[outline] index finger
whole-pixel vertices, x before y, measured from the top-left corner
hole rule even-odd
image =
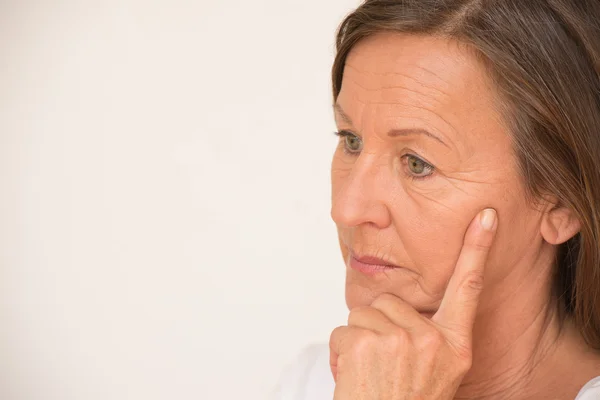
[[[470,339],[479,301],[479,296],[483,288],[483,279],[485,266],[488,254],[494,238],[498,223],[495,209],[488,208],[482,211],[474,218],[466,232],[462,248],[453,274],[450,280],[439,308],[431,320],[452,331],[461,337]]]

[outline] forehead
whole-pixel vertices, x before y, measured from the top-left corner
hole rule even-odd
[[[432,94],[447,95],[460,92],[464,94],[470,88],[471,90],[487,86],[487,80],[483,73],[482,66],[471,51],[466,46],[454,40],[438,37],[406,35],[390,33],[381,33],[367,38],[358,43],[350,52],[346,61],[346,68],[343,75],[353,79],[359,79],[368,85],[365,89],[395,88],[404,84],[411,86],[411,84],[423,86],[423,89],[431,89]]]
[[[355,45],[346,61],[341,91],[337,101],[358,126],[370,123],[364,120],[372,117],[381,123],[382,118],[405,118],[417,119],[445,132],[451,141],[460,133],[482,127],[482,121],[489,125],[493,120],[499,121],[491,85],[482,64],[466,46],[445,38],[384,33],[367,38]]]

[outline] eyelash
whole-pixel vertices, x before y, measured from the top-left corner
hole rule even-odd
[[[340,138],[340,140],[343,138],[354,136],[355,137],[359,137],[348,131],[344,130],[341,130],[339,131],[334,132],[335,135]],[[344,154],[352,156],[356,156],[358,154],[356,153],[350,152],[345,145],[341,146],[343,147]]]
[[[417,176],[410,173],[405,172],[405,175],[409,178],[413,180],[425,180],[431,177],[436,168],[424,160],[417,156],[413,154],[407,153],[400,158],[405,159],[410,156],[420,161],[425,165],[427,169],[431,170],[430,174],[423,176]],[[343,130],[333,132],[340,139],[352,136],[357,137],[358,136],[349,131],[344,130]],[[343,148],[344,154],[351,156],[357,156],[357,153],[350,152],[347,148],[344,142]]]

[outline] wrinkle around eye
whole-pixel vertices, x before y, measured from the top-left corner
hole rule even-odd
[[[449,212],[454,214],[458,214],[458,211],[448,205],[444,204],[444,202],[438,198],[432,195],[432,193],[416,193],[418,196],[423,198],[429,202],[430,202],[434,203],[438,205]]]
[[[424,201],[436,204],[447,211],[452,214],[458,213],[454,206],[450,206],[446,204],[446,200],[450,200],[458,194],[467,198],[471,198],[480,194],[480,190],[476,190],[477,194],[467,188],[465,188],[457,181],[439,173],[438,176],[431,179],[437,179],[437,183],[430,183],[426,181],[421,185],[414,185],[409,183],[405,189],[405,193],[416,201],[420,202]]]
[[[334,152],[333,157],[331,171],[334,172],[347,172],[347,170],[351,168],[355,161],[358,155],[354,155],[346,154],[343,148],[344,144],[341,141],[337,146]]]

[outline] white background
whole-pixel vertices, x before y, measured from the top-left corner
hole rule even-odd
[[[329,162],[336,142],[331,108],[330,77],[335,27],[358,0],[197,0],[41,1],[0,1],[0,400],[221,399],[265,399],[285,366],[310,342],[326,342],[332,329],[347,319],[343,293],[344,269],[330,216]]]

